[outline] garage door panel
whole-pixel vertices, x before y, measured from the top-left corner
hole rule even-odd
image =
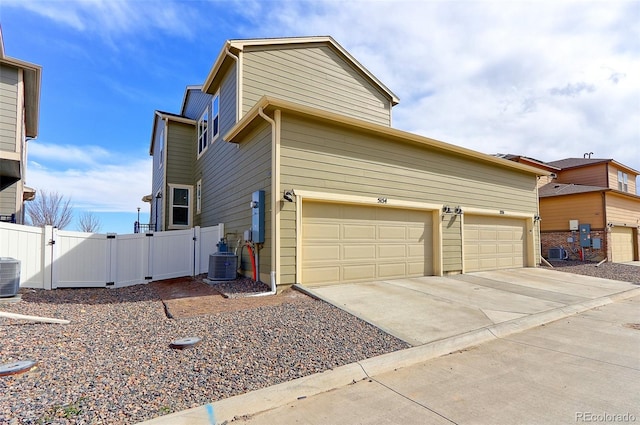
[[[339,245],[308,245],[303,250],[303,254],[306,259],[310,262],[317,261],[337,261],[341,259],[341,249]]]
[[[407,275],[407,269],[406,264],[402,263],[392,263],[388,264],[378,264],[378,278],[396,278],[403,277]]]
[[[330,282],[340,281],[340,268],[337,266],[326,266],[324,267],[303,267],[302,272],[305,277],[306,275],[308,280],[305,282],[311,284],[317,283]]]
[[[405,226],[396,226],[378,225],[378,240],[404,240],[408,237],[406,236],[407,230]]]
[[[370,263],[372,264],[360,264],[362,265],[345,264],[341,267],[343,272],[340,280],[345,281],[372,280],[376,277],[376,264]]]
[[[366,259],[370,260],[376,257],[376,247],[373,245],[369,245],[361,244],[359,245],[343,245],[343,254],[341,260],[348,260],[346,261],[361,259]]]
[[[465,215],[464,234],[464,251],[465,271],[469,272],[474,271],[521,267],[525,266],[525,221],[521,219]]]
[[[408,247],[404,245],[396,244],[391,245],[377,245],[377,258],[382,259],[400,258],[401,259],[407,257],[407,253]]]
[[[380,278],[432,275],[431,247],[432,243],[432,213],[428,211],[405,210],[380,206],[367,206],[332,204],[329,208],[326,204],[307,201],[303,203],[302,244],[302,283],[328,283],[373,280]],[[322,279],[315,275],[316,271],[321,273]],[[335,268],[341,270],[337,274]]]
[[[371,225],[366,225],[344,224],[343,227],[343,239],[362,240],[376,240],[376,230],[375,226]]]
[[[310,222],[304,225],[303,231],[305,236],[308,240],[319,239],[337,239],[340,235],[340,224],[331,224]]]

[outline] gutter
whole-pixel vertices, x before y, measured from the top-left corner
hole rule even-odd
[[[278,199],[280,183],[280,174],[279,170],[280,164],[280,128],[281,112],[278,110],[274,111],[274,120],[266,115],[262,107],[258,108],[258,115],[268,122],[271,126],[272,150],[272,159],[271,166],[272,170],[271,193],[271,247],[272,269],[270,273],[270,281],[271,291],[260,295],[271,295],[276,293],[277,281],[279,281],[280,243],[278,238],[280,229]]]

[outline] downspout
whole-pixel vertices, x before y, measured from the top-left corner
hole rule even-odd
[[[242,97],[240,80],[241,76],[240,69],[240,60],[239,56],[237,56],[230,52],[228,45],[225,50],[225,54],[233,59],[236,63],[236,96],[237,100],[236,102],[237,106],[236,111],[236,122],[239,121],[242,114]]]
[[[271,247],[272,269],[270,274],[271,280],[271,291],[262,295],[268,295],[276,293],[277,282],[279,278],[279,256],[280,252],[279,229],[279,209],[278,205],[279,201],[280,175],[279,171],[280,159],[280,111],[276,110],[274,114],[274,120],[265,114],[261,106],[257,113],[271,125],[272,129],[272,157],[271,166],[272,170],[271,211]]]

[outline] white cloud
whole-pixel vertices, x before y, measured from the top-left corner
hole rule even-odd
[[[394,126],[487,153],[499,152],[521,154],[548,160],[581,156],[586,152],[594,152],[594,157],[614,158],[640,170],[640,128],[637,124],[640,114],[640,62],[637,19],[639,2],[594,2],[568,1],[546,2],[437,1],[423,2],[335,2],[330,0],[323,2],[285,2],[280,7],[264,9],[253,31],[268,36],[330,34],[401,98],[401,103],[394,108]]]
[[[30,160],[37,160],[39,166],[42,167],[46,164],[72,164],[77,167],[97,164],[112,158],[113,154],[100,146],[57,145],[33,140],[28,143],[28,154]]]
[[[110,162],[119,156],[99,148],[89,148],[91,153],[79,152],[77,147],[49,145],[45,148],[37,148],[38,155],[28,155],[40,158],[39,162],[29,161],[27,172],[27,184],[35,189],[49,192],[56,191],[72,200],[73,207],[96,212],[132,212],[137,207],[146,208],[141,198],[151,190],[151,159],[138,159]],[[57,161],[61,158],[66,158],[63,164]],[[48,160],[43,154],[52,153]],[[76,158],[75,164],[70,158]]]

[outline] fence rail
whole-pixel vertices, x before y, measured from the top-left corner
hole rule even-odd
[[[216,251],[216,244],[224,235],[224,225],[175,231],[142,233],[121,235],[117,234],[100,234],[64,231],[48,226],[40,228],[0,222],[0,257],[11,257],[21,260],[21,287],[51,289],[67,287],[123,287],[157,280],[201,274],[208,270],[208,255]]]

